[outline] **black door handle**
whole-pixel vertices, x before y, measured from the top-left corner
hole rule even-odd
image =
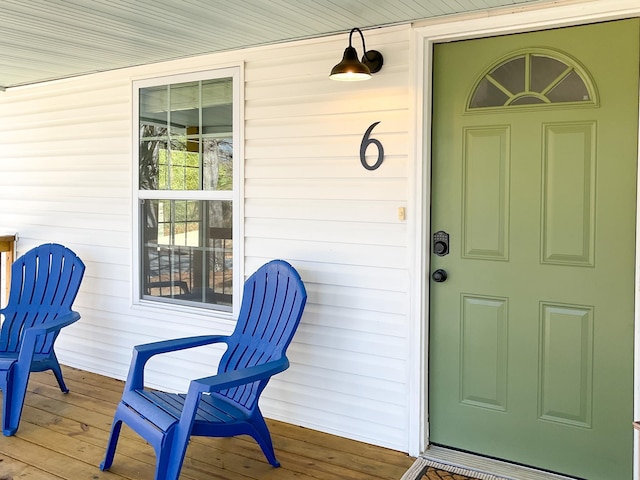
[[[435,282],[440,283],[446,281],[447,277],[447,273],[445,270],[441,269],[436,269],[432,274],[432,278]]]

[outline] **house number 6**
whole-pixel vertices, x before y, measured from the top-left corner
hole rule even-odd
[[[374,170],[378,168],[382,164],[384,157],[384,150],[383,146],[380,141],[374,138],[370,138],[370,135],[375,126],[381,122],[375,122],[367,129],[363,137],[360,148],[360,159],[362,164],[365,169],[370,170]],[[374,144],[378,150],[378,157],[376,162],[372,165],[369,164],[366,159],[366,151],[370,144]]]

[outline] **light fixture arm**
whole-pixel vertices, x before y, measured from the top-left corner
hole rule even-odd
[[[349,47],[352,47],[352,39],[353,33],[357,31],[360,35],[362,41],[364,56],[368,61],[369,59],[368,55],[367,57],[367,52],[365,44],[365,40],[362,32],[359,28],[355,27],[350,31],[349,38]]]
[[[377,73],[382,68],[383,62],[383,58],[379,51],[373,50],[367,51],[365,44],[364,36],[362,32],[359,28],[355,27],[350,31],[349,38],[349,47],[352,47],[352,39],[353,33],[357,31],[360,35],[362,41],[363,49],[363,53],[362,62],[369,68],[371,73]]]
[[[363,51],[366,51],[365,42],[364,37],[361,30],[360,29],[356,27],[357,28],[353,28],[350,32],[349,39],[349,45],[351,48],[352,44],[352,39],[353,33],[357,31],[360,35],[362,40],[363,47]]]

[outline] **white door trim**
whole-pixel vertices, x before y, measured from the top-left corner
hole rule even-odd
[[[566,0],[540,4],[426,21],[414,25],[411,42],[413,66],[412,79],[414,114],[415,161],[414,182],[411,187],[415,225],[412,248],[415,269],[413,273],[410,335],[411,341],[409,359],[413,366],[409,383],[410,398],[408,419],[409,455],[416,456],[425,451],[428,445],[428,324],[429,300],[429,255],[422,246],[429,244],[430,213],[428,206],[430,202],[431,138],[421,132],[431,132],[432,88],[432,48],[434,44],[448,41],[487,37],[511,33],[524,32],[640,16],[640,5],[637,0],[589,0],[583,1]],[[634,419],[640,414],[640,322],[640,296],[636,294],[634,364]],[[636,215],[636,293],[640,286],[640,217]],[[634,479],[638,473],[637,438],[635,440]],[[633,430],[630,424],[630,439]]]

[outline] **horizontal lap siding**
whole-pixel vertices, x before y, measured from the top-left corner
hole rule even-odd
[[[163,338],[231,331],[232,323],[210,314],[186,315],[168,308],[149,309],[131,306],[131,177],[131,80],[244,63],[244,234],[245,274],[249,274],[270,258],[285,258],[297,267],[309,291],[306,312],[288,353],[293,367],[273,379],[263,395],[262,408],[269,417],[404,451],[408,449],[409,256],[407,223],[398,219],[398,209],[408,205],[411,152],[409,97],[409,27],[396,27],[365,32],[368,47],[383,52],[385,67],[368,82],[348,83],[328,81],[328,73],[346,47],[348,35],[208,56],[99,74],[0,94],[0,230],[18,231],[20,252],[40,242],[57,241],[75,249],[88,266],[76,307],[83,319],[63,332],[57,346],[62,363],[124,379],[133,345]],[[210,347],[152,360],[147,367],[151,385],[184,389],[188,377],[209,375],[222,350]],[[371,135],[384,144],[385,160],[378,170],[365,170],[359,160],[360,141],[369,124],[380,122]],[[377,152],[372,146],[367,152],[372,163]],[[361,52],[361,43],[354,35],[354,46]]]
[[[248,272],[272,256],[285,258],[298,267],[309,294],[305,316],[289,352],[293,367],[274,381],[263,403],[265,410],[279,419],[402,450],[407,450],[408,306],[407,224],[398,219],[398,208],[407,206],[410,139],[409,134],[409,64],[408,29],[391,33],[365,32],[368,47],[382,51],[386,64],[370,81],[355,83],[331,82],[326,77],[346,47],[346,36],[311,48],[284,48],[246,63],[245,200],[245,253]],[[359,145],[368,126],[379,121],[371,136],[383,142],[385,157],[383,164],[375,171],[364,170],[359,158]],[[375,161],[376,147],[367,150],[371,162]],[[353,44],[361,53],[361,44]]]

